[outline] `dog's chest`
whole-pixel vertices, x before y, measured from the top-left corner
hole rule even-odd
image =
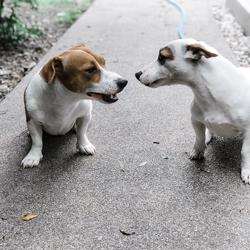
[[[223,116],[218,115],[216,116],[208,116],[204,117],[204,122],[207,128],[213,133],[219,136],[228,138],[231,137],[237,136],[241,134],[241,130],[236,126],[230,120]]]
[[[43,129],[48,133],[54,135],[63,135],[70,131],[73,127],[75,122],[75,119],[74,121],[70,120],[72,121],[66,123],[65,121],[58,122],[54,120],[47,122],[43,124]]]
[[[70,131],[73,127],[78,116],[79,116],[75,107],[71,109],[67,110],[68,109],[61,109],[60,107],[54,106],[47,110],[44,114],[44,119],[42,123],[43,127],[44,130],[48,133],[54,135],[63,135]]]
[[[74,125],[76,119],[74,116],[70,115],[64,115],[56,113],[51,112],[46,114],[46,119],[43,124],[43,129],[48,133],[54,135],[63,135],[70,131]]]

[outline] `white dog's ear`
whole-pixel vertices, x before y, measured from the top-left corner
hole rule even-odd
[[[186,45],[186,51],[184,57],[185,59],[189,59],[195,61],[199,61],[201,58],[203,56],[207,58],[215,57],[218,56],[213,50],[213,49],[208,46],[204,45],[200,43],[196,43],[194,44]]]
[[[164,65],[166,60],[174,60],[174,55],[172,51],[169,47],[165,47],[161,49],[160,49],[158,57],[158,60],[161,65]]]
[[[54,57],[53,59],[49,60],[50,61],[46,64],[45,64],[40,73],[41,75],[48,84],[52,84],[54,82],[56,75],[57,72],[63,68],[62,61],[60,57]]]

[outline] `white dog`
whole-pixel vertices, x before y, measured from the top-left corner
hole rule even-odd
[[[94,154],[95,148],[88,139],[86,133],[91,118],[92,106],[92,99],[98,100],[105,103],[112,103],[118,100],[116,94],[120,92],[126,86],[127,81],[119,75],[104,69],[105,61],[102,57],[85,46],[81,44],[51,59],[33,78],[27,88],[24,95],[27,124],[32,141],[31,149],[22,162],[23,167],[30,167],[37,166],[42,158],[42,132],[43,130],[52,135],[61,135],[65,134],[75,127],[77,138],[77,148],[81,154]]]
[[[183,84],[188,86],[193,90],[194,98],[191,108],[191,120],[196,135],[196,139],[193,150],[189,158],[194,160],[203,158],[206,145],[211,139],[214,134],[223,137],[232,137],[242,135],[244,140],[242,150],[242,162],[241,177],[244,182],[250,184],[250,69],[237,67],[221,55],[213,48],[202,42],[197,41],[193,39],[179,39],[171,42],[164,48],[159,51],[158,59],[135,74],[137,79],[146,86],[155,88],[160,86],[176,84]]]

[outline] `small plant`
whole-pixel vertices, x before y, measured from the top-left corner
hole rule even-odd
[[[65,23],[69,25],[73,24],[79,17],[82,13],[82,11],[78,9],[76,10],[69,10],[69,11],[64,13],[63,15],[58,18],[59,21]]]
[[[58,16],[58,21],[65,24],[70,25],[74,23],[87,8],[90,4],[93,1],[91,0],[83,0],[79,1],[73,0],[54,0],[54,2],[55,2],[59,1],[65,5],[65,7],[64,12],[60,13]],[[41,1],[45,1],[47,0],[43,0]],[[38,0],[40,1],[42,0]]]
[[[42,33],[37,27],[33,26],[29,26],[22,21],[18,16],[17,11],[23,4],[27,4],[33,8],[37,8],[37,4],[36,0],[10,0],[8,1],[4,0],[0,0],[0,47],[7,49],[23,42],[31,37],[36,37]]]

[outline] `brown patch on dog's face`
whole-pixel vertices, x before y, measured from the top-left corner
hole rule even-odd
[[[172,51],[169,47],[165,47],[161,49],[160,49],[159,53],[158,60],[161,65],[164,65],[166,60],[174,60],[174,56]]]
[[[80,50],[85,52],[93,56],[99,64],[103,67],[105,67],[105,63],[106,63],[104,58],[93,51],[87,47],[82,43],[83,44],[80,44],[76,46],[71,48],[70,50]]]
[[[81,93],[88,87],[93,83],[99,83],[101,76],[101,69],[105,64],[105,60],[100,56],[94,52],[83,45],[80,45],[73,48],[50,60],[42,69],[40,73],[43,78],[47,83],[51,84],[56,78],[68,89],[74,92]]]

